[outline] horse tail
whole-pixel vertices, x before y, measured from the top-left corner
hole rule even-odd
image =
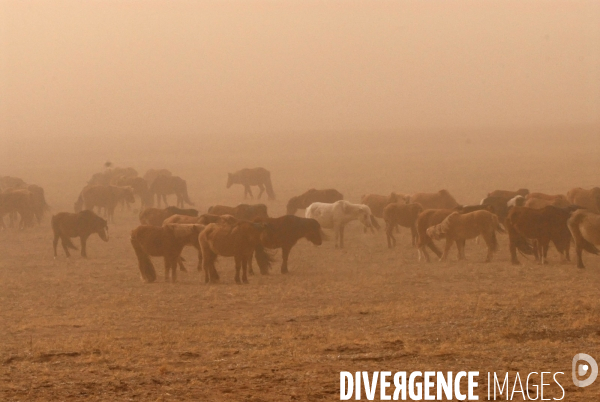
[[[271,200],[275,200],[276,197],[274,192],[271,180],[270,173],[269,171],[264,183],[268,197]]]
[[[569,219],[568,224],[569,229],[575,241],[576,246],[580,247],[584,250],[592,254],[598,255],[600,252],[596,246],[584,238],[582,232],[581,234],[580,225],[585,217],[583,214],[572,215],[572,218]]]
[[[261,274],[266,275],[268,274],[271,267],[271,264],[274,260],[273,256],[267,252],[263,246],[259,245],[255,247],[255,257],[260,270]]]
[[[182,194],[184,202],[188,204],[189,205],[193,206],[195,205],[189,198],[187,188],[187,184],[184,180],[183,185],[183,192]]]
[[[78,248],[72,243],[71,239],[67,236],[63,236],[58,226],[58,223],[55,215],[53,215],[51,219],[51,226],[55,237],[60,237],[62,242],[66,247],[74,250],[78,250]]]
[[[498,249],[498,241],[496,236],[496,232],[495,230],[491,232],[491,235],[490,250],[495,253]]]
[[[138,260],[140,272],[143,280],[148,283],[153,283],[156,279],[156,272],[154,267],[147,253],[143,249],[139,241],[132,236],[130,240],[135,252]]]

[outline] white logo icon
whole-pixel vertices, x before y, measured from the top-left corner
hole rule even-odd
[[[592,384],[596,379],[598,375],[598,365],[596,361],[590,355],[583,353],[579,353],[573,357],[572,366],[572,376],[573,382],[576,386],[581,387],[586,387]],[[586,376],[589,372],[589,377],[584,380],[579,380],[578,377]],[[586,363],[579,363],[583,361]]]

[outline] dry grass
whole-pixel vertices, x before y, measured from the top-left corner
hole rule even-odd
[[[93,237],[88,248],[89,259],[52,259],[49,223],[33,230],[0,232],[0,401],[41,400],[234,400],[267,401],[339,399],[339,370],[471,370],[504,372],[563,371],[568,401],[598,401],[600,384],[582,390],[569,385],[572,355],[581,351],[600,358],[600,258],[586,255],[587,270],[578,270],[574,264],[559,264],[555,250],[551,251],[551,265],[542,267],[522,258],[522,266],[510,266],[506,236],[500,236],[500,249],[493,263],[484,264],[485,246],[467,243],[468,262],[456,263],[454,250],[448,263],[419,264],[407,230],[402,231],[397,249],[387,250],[384,232],[364,235],[357,224],[347,229],[346,250],[335,250],[331,241],[318,248],[302,241],[292,252],[289,275],[279,275],[277,262],[271,275],[250,277],[250,285],[236,286],[232,261],[219,259],[222,284],[207,286],[194,268],[196,259],[194,250],[184,251],[191,272],[181,274],[179,284],[161,283],[164,274],[159,267],[159,283],[142,284],[128,236],[138,220],[133,212],[119,212],[108,244]],[[449,189],[461,203],[475,203],[492,189],[525,187],[556,194],[576,185],[598,185],[598,139],[584,138],[588,145],[582,148],[577,141],[536,147],[539,140],[518,140],[512,146],[483,136],[478,140],[440,143],[426,138],[353,139],[341,147],[311,154],[307,141],[274,140],[268,157],[255,158],[260,147],[252,141],[234,145],[232,158],[220,147],[199,162],[193,145],[187,156],[167,152],[160,162],[149,162],[156,153],[151,149],[137,160],[124,150],[121,165],[168,167],[188,179],[191,196],[202,210],[215,203],[234,204],[241,201],[242,188],[225,189],[225,173],[241,167],[263,165],[271,170],[278,200],[268,205],[272,215],[283,214],[288,197],[312,187],[337,187],[348,199],[357,201],[362,193]],[[89,171],[75,170],[76,165],[95,170],[78,159],[65,167],[48,157],[35,166],[13,172],[45,186],[55,210],[69,210]],[[243,145],[251,148],[249,153],[238,152]]]

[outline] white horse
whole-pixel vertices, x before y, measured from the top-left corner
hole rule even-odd
[[[305,214],[306,218],[311,218],[318,221],[322,228],[334,229],[335,237],[335,247],[343,248],[344,232],[345,225],[351,221],[355,220],[359,220],[365,227],[370,228],[374,227],[379,229],[379,225],[373,216],[369,207],[363,204],[353,204],[343,199],[333,203],[326,203],[316,202],[311,204],[306,210]]]

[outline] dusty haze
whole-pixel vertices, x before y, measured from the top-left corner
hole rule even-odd
[[[343,1],[238,1],[171,2],[167,1],[22,2],[4,0],[0,6],[1,70],[1,130],[8,136],[159,136],[181,134],[207,135],[229,133],[273,133],[403,129],[407,128],[573,126],[600,125],[600,3],[592,1],[504,2],[480,1],[391,2]]]

